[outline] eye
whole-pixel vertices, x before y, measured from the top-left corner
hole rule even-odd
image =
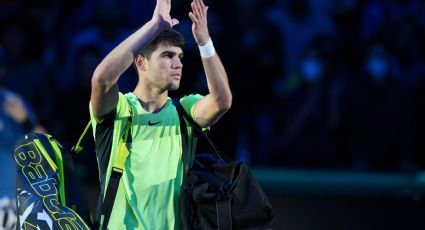
[[[166,54],[163,56],[171,59],[172,59],[174,55],[170,53]]]

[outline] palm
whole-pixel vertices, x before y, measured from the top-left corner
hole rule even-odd
[[[177,19],[172,19],[170,15],[171,5],[171,0],[157,0],[156,8],[155,9],[153,18],[157,21],[159,25],[165,28],[170,28],[178,24],[179,23]]]
[[[200,26],[197,24],[193,23],[192,26],[192,31],[195,36],[194,36],[196,41],[198,44],[202,43],[209,38],[209,36],[207,27],[203,26],[205,27]]]
[[[196,41],[198,45],[202,45],[206,43],[208,41],[209,37],[208,27],[207,22],[207,16],[208,6],[205,6],[205,5],[202,0],[192,0],[194,1],[191,3],[192,11],[193,12],[189,12],[189,16],[193,23],[192,26],[192,30],[195,40]]]

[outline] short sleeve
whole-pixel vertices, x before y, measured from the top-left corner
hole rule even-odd
[[[128,109],[129,104],[127,103],[127,99],[120,91],[119,94],[119,98],[118,103],[116,107],[111,113],[115,113],[115,119],[120,118],[127,116],[129,108]],[[90,117],[93,129],[93,135],[95,138],[95,132],[97,125],[101,123],[104,119],[101,120],[94,115],[91,102],[90,101],[89,109],[90,113]],[[111,115],[107,115],[104,117],[108,117]]]
[[[203,96],[199,94],[193,94],[182,97],[180,100],[180,103],[185,111],[189,114],[192,119],[193,119],[193,112],[195,105],[205,96]]]

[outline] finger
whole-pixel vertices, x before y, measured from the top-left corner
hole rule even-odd
[[[202,0],[200,0],[200,5],[202,12],[202,16],[205,17],[206,17],[207,13],[207,9],[210,7],[206,6]]]
[[[198,13],[197,9],[195,5],[195,4],[194,0],[191,4],[192,12],[195,17],[198,17]]]
[[[200,19],[202,17],[201,12],[202,12],[199,7],[199,2],[195,0],[196,1],[192,2],[192,8],[193,12],[198,19]]]
[[[197,23],[198,21],[195,16],[192,12],[189,12],[189,18],[191,19],[193,23]]]
[[[203,12],[206,17],[207,13],[207,12],[209,8],[207,5],[204,9],[204,12]]]
[[[202,8],[205,8],[205,5],[203,0],[199,0],[200,2],[200,6],[201,4]]]
[[[198,4],[197,3],[199,11],[200,12],[200,16],[204,17],[204,10],[205,6],[202,0],[197,0]]]

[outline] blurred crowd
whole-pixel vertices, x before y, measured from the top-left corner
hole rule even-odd
[[[209,8],[210,34],[227,70],[234,97],[233,107],[211,131],[212,137],[227,154],[256,166],[356,170],[403,171],[410,172],[425,168],[425,105],[422,101],[425,97],[425,2],[420,0],[337,0],[247,0],[219,1],[205,0]],[[77,140],[89,119],[88,111],[91,77],[95,67],[109,51],[127,36],[150,19],[155,5],[155,0],[42,0],[38,1],[12,0],[0,0],[0,43],[5,55],[0,72],[0,86],[23,97],[33,109],[38,122],[67,148],[71,147]],[[191,33],[191,21],[187,15],[190,10],[190,1],[173,0],[172,16],[181,20],[177,28],[186,38],[182,88],[170,95],[176,97],[195,92],[206,94],[207,86],[198,51]],[[119,81],[119,89],[124,92],[132,91],[137,81],[136,72],[130,68]],[[97,175],[94,155],[81,157],[80,172],[86,175]]]

